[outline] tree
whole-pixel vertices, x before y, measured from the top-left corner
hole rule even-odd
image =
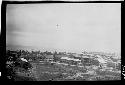
[[[46,58],[43,54],[40,58],[40,59],[45,60]]]
[[[58,61],[59,57],[58,59],[57,52],[55,51],[53,55],[53,59],[55,62]]]
[[[116,65],[116,69],[121,70],[121,63],[119,63]]]
[[[92,66],[93,65],[99,66],[100,64],[101,63],[97,60],[93,59],[92,58],[90,62]]]

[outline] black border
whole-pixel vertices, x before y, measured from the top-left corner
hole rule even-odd
[[[124,55],[125,57],[124,51],[125,53],[125,49],[124,42],[125,44],[124,35],[124,31],[123,27],[124,29],[125,19],[125,13],[124,8],[125,6],[125,2],[121,3],[121,77],[121,78],[123,81],[124,77],[122,74],[123,70],[123,66],[125,66],[125,62],[124,64],[122,61],[125,61]]]
[[[1,58],[2,57],[1,61],[4,62],[2,61],[6,62],[5,57],[4,57],[6,54],[6,12],[7,4],[45,4],[60,3],[121,3],[121,27],[123,27],[124,19],[125,18],[124,15],[125,15],[123,11],[123,9],[125,5],[123,1],[2,1],[1,12],[1,29],[0,48],[3,48],[0,50],[2,54]],[[113,84],[114,85],[119,84],[122,82],[118,80],[119,81],[102,81],[104,82],[100,81],[88,81],[90,82],[86,81],[85,82],[79,81],[80,82],[75,81],[62,81],[64,82],[60,81],[59,82],[57,81],[53,81],[47,82],[41,81],[43,82],[39,81],[41,82],[29,82],[23,83],[26,84],[34,85],[37,84],[55,84],[53,85],[58,84],[76,84],[74,85],[81,84],[86,84],[90,85],[93,84],[91,85],[95,84],[104,85],[104,84],[106,85],[110,84],[109,85]],[[2,64],[1,62],[0,66],[1,68],[2,67],[2,70],[1,69],[0,71],[2,71],[2,76],[1,80],[2,78],[3,83],[14,84],[14,83],[16,84],[24,84],[22,83],[20,81],[20,83],[16,81],[17,82],[10,81],[5,78],[7,77],[4,77],[4,73],[6,76],[6,72],[4,66],[3,68],[2,66],[6,64],[4,63]],[[123,44],[121,42],[121,49],[122,47],[121,53],[122,51],[121,56],[122,56],[125,56],[123,55],[124,53],[125,48],[123,46],[122,48]],[[124,34],[123,31],[124,30],[121,30],[121,34]],[[121,41],[124,43],[125,43],[124,41]],[[122,61],[123,59],[123,57],[122,57]],[[124,40],[125,39],[121,39],[123,40]],[[124,37],[120,37],[122,38]],[[122,64],[123,66],[123,63]]]
[[[121,3],[125,1],[109,1],[111,0],[107,1],[95,1],[97,0],[91,1],[88,0],[84,1],[70,1],[66,0],[68,1],[62,1],[64,0],[60,1],[59,0],[53,1],[39,1],[41,0],[35,1],[17,1],[19,0],[15,1],[11,0],[13,1],[2,1],[3,3],[10,4],[30,4],[41,3],[45,3],[43,4],[48,3],[48,4],[51,3]]]

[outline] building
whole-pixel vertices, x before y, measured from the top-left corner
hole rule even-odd
[[[46,55],[45,58],[46,56],[46,61],[53,61],[53,55]]]
[[[26,59],[22,58],[19,58],[23,61],[28,62]]]
[[[62,57],[61,59],[71,60],[76,61],[80,61],[82,60],[72,58],[66,57]]]
[[[61,58],[60,62],[65,63],[67,63],[73,65],[77,65],[82,62],[80,61],[82,60],[72,58],[66,57],[61,57]]]

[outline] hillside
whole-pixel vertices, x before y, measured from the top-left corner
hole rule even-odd
[[[15,80],[19,81],[18,80],[20,79],[19,76],[32,78],[28,80],[34,79],[38,81],[50,81],[48,80],[55,81],[63,81],[61,80],[67,81],[74,80],[79,81],[79,80],[83,81],[98,80],[112,80],[112,79],[116,80],[120,80],[121,76],[121,64],[120,60],[112,60],[114,59],[113,56],[106,55],[102,54],[86,54],[68,53],[61,53],[63,54],[46,52],[34,51],[30,52],[26,51],[27,52],[23,51],[22,52],[21,58],[22,57],[26,58],[29,64],[31,64],[32,68],[29,68],[29,70],[25,70],[23,67],[19,67],[17,66],[14,71],[15,71],[16,75]],[[19,52],[17,51],[15,51],[15,53],[8,54],[6,55],[7,57],[12,56],[14,57],[15,54]],[[17,69],[19,68],[20,70]],[[13,50],[12,52],[14,52]],[[22,61],[24,62],[26,61]],[[23,64],[25,63],[21,63]]]

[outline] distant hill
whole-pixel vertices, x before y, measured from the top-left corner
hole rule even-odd
[[[36,51],[40,50],[41,51],[53,51],[53,52],[58,50],[56,49],[51,48],[47,48],[41,47],[42,48],[38,47],[40,48],[33,46],[29,46],[17,45],[6,45],[6,49],[15,50],[21,50],[19,49],[24,50],[32,51],[32,50]],[[54,50],[51,50],[52,49]]]
[[[17,45],[8,45],[7,44],[6,49],[15,50],[21,50],[19,49],[31,51],[34,50],[47,51],[51,51],[55,52],[53,51],[61,52],[62,49],[58,49],[61,51],[57,51],[57,49],[51,48],[43,48],[45,47],[41,48],[43,47],[39,48],[41,47],[38,48],[33,46],[29,46]],[[103,54],[108,56],[109,54],[109,56],[112,55],[119,57],[122,56],[118,53],[114,53],[116,54],[112,53],[100,52],[87,52],[87,54]],[[83,53],[85,52],[80,52]],[[53,50],[52,51],[52,49],[53,49]],[[63,51],[62,50],[62,52],[63,52]],[[72,53],[72,52],[71,51],[71,53]]]
[[[27,46],[15,45],[8,45],[7,44],[6,49],[17,50],[21,49],[30,51],[31,50],[34,48],[31,46]]]

